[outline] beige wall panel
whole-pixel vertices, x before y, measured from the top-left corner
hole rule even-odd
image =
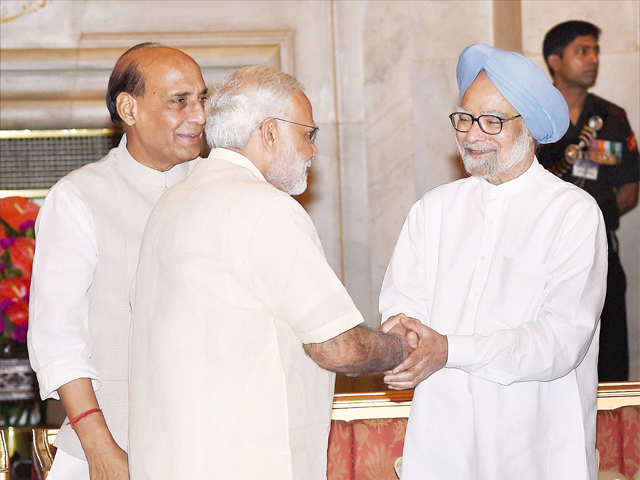
[[[205,83],[211,87],[233,69],[252,64],[267,64],[291,73],[294,69],[292,56],[293,48],[293,31],[276,31],[192,33],[187,32],[179,34],[160,33],[81,35],[79,48],[55,49],[3,49],[0,64],[2,71],[2,85],[0,96],[5,107],[0,115],[0,127],[5,129],[28,128],[109,127],[111,123],[105,108],[100,111],[83,109],[89,116],[69,116],[70,108],[61,108],[43,117],[37,112],[22,112],[17,109],[32,107],[40,110],[40,102],[51,104],[51,100],[86,103],[103,103],[110,73],[118,57],[130,46],[152,38],[156,41],[181,48],[195,59],[201,66]],[[24,119],[31,119],[29,124],[22,123]]]
[[[582,20],[589,21],[599,26],[603,31],[600,44],[603,53],[624,51],[629,52],[637,48],[636,42],[637,12],[637,0],[522,0],[522,31],[524,52],[529,56],[541,56],[542,41],[546,32],[553,26],[561,22],[569,20]]]
[[[486,0],[450,0],[441,1],[413,2],[410,20],[413,32],[416,36],[414,54],[416,58],[429,59],[455,59],[464,47],[476,42],[493,43],[493,2]]]
[[[488,1],[445,1],[414,2],[380,1],[372,2],[348,1],[334,3],[338,105],[342,162],[342,179],[345,282],[368,319],[376,317],[378,295],[384,273],[401,226],[410,207],[427,189],[460,177],[453,132],[446,117],[457,103],[455,68],[458,53],[471,42],[492,42],[492,4]]]

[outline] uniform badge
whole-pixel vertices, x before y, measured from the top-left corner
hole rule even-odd
[[[618,164],[622,161],[623,147],[623,143],[614,141],[598,139],[593,139],[589,149],[589,160],[600,165],[614,165]]]
[[[599,165],[596,163],[589,160],[583,159],[575,162],[572,167],[572,174],[574,177],[583,178],[591,180],[597,180],[599,171]]]

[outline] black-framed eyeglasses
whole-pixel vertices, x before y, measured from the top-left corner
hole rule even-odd
[[[306,127],[311,129],[310,131],[306,133],[308,139],[311,143],[315,144],[315,142],[317,135],[319,131],[319,127],[318,127],[314,125],[309,125],[296,122],[276,117],[271,117],[276,120],[301,126]]]
[[[501,133],[504,123],[522,116],[519,114],[509,118],[504,119],[494,115],[481,115],[477,117],[465,112],[454,112],[448,116],[454,129],[460,132],[467,132],[471,130],[474,122],[477,122],[481,130],[488,135],[496,135]]]

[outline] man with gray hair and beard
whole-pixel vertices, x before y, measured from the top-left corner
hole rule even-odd
[[[506,479],[537,480],[564,478],[596,480],[595,434],[599,317],[604,299],[607,265],[606,234],[602,217],[594,199],[580,189],[555,177],[540,165],[534,155],[536,143],[556,142],[565,133],[569,120],[567,104],[538,67],[521,55],[478,44],[463,50],[456,68],[461,105],[450,117],[464,165],[471,177],[435,188],[413,206],[404,225],[383,282],[380,300],[383,332],[405,327],[420,336],[418,348],[399,366],[386,374],[385,381],[393,389],[416,387],[404,445],[402,479]],[[419,320],[404,319],[404,313]]]
[[[140,253],[131,336],[129,399],[130,440],[129,463],[132,480],[219,478],[223,479],[326,480],[326,459],[334,376],[330,371],[361,373],[385,371],[399,364],[409,350],[404,335],[390,335],[360,325],[364,320],[326,260],[311,218],[291,196],[306,190],[308,169],[318,152],[314,143],[317,132],[310,103],[297,79],[271,68],[254,66],[235,71],[211,96],[211,110],[205,131],[212,150],[209,158],[200,162],[189,177],[163,196],[149,218]]]

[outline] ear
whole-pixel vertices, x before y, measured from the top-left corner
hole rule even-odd
[[[122,92],[116,97],[116,107],[119,115],[122,120],[127,126],[131,127],[136,123],[137,115],[137,103],[136,98],[129,94],[130,93]]]
[[[272,151],[276,149],[279,142],[279,132],[277,120],[270,118],[263,122],[261,130],[261,140],[264,147],[266,151]]]
[[[551,54],[547,57],[547,61],[551,69],[554,73],[558,71],[561,68],[562,64],[562,58],[560,55],[556,54]]]

